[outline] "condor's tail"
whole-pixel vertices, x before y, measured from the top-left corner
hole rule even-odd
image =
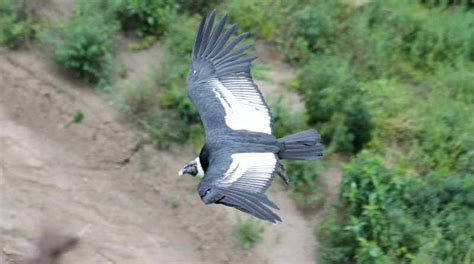
[[[278,139],[280,150],[278,154],[280,159],[303,160],[312,160],[321,159],[323,156],[323,146],[321,143],[321,138],[318,132],[314,129],[309,129],[304,131],[300,132]]]

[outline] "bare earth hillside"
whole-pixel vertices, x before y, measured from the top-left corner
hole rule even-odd
[[[197,181],[191,177],[181,178],[176,175],[179,168],[193,157],[189,147],[176,145],[168,151],[157,152],[149,145],[136,152],[137,130],[127,123],[123,116],[94,90],[67,78],[37,52],[31,51],[12,52],[0,47],[0,251],[0,259],[9,263],[34,254],[33,242],[45,226],[61,228],[73,233],[83,233],[79,249],[66,256],[64,263],[290,263],[314,263],[313,223],[302,216],[288,196],[283,186],[275,183],[269,195],[280,205],[283,224],[266,225],[263,241],[250,251],[243,251],[230,235],[235,219],[235,210],[219,206],[204,206],[195,191]],[[263,92],[275,91],[282,81],[271,79],[265,82],[259,82]],[[82,123],[71,123],[75,111],[81,111],[86,115]],[[150,57],[138,55],[130,64],[145,63],[139,59]],[[137,69],[136,65],[124,65],[131,68]]]

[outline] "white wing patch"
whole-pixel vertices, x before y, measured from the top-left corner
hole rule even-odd
[[[233,76],[231,77],[223,78],[222,81],[214,78],[210,82],[218,99],[219,99],[225,110],[225,119],[227,126],[235,130],[246,130],[264,133],[271,134],[271,117],[269,111],[255,85],[250,79],[244,76]]]
[[[235,188],[242,189],[251,192],[257,192],[255,193],[263,192],[271,179],[277,163],[277,160],[274,153],[239,153],[231,155],[232,162],[224,177],[219,184],[219,185],[227,187],[231,186]]]

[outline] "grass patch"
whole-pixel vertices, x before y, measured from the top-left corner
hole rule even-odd
[[[173,197],[172,197],[167,200],[169,201],[167,201],[169,206],[173,209],[175,209],[179,207],[180,206],[179,201],[177,198]]]
[[[84,113],[80,111],[76,111],[74,114],[73,118],[73,122],[76,123],[81,123],[83,120],[85,116]]]
[[[252,248],[255,243],[261,241],[261,237],[264,231],[264,226],[259,222],[250,217],[246,217],[246,219],[242,219],[239,214],[237,217],[237,222],[234,227],[234,230],[232,234],[233,238],[241,245],[243,249],[248,250]]]

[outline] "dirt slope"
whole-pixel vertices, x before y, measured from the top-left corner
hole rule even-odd
[[[230,237],[222,234],[231,232],[232,225],[225,212],[217,207],[205,207],[199,200],[195,192],[196,181],[179,179],[176,174],[177,169],[192,156],[188,148],[178,147],[169,152],[157,152],[150,148],[143,152],[132,155],[135,145],[134,131],[112,107],[90,89],[63,79],[45,59],[33,52],[10,52],[0,48],[0,146],[1,176],[0,247],[3,259],[14,260],[19,259],[27,252],[32,252],[31,241],[45,225],[58,225],[74,232],[85,229],[82,245],[79,250],[69,255],[66,263],[213,263],[239,262],[261,263],[262,259],[256,254],[243,252]],[[80,124],[69,124],[76,109],[83,111],[86,119]],[[170,205],[169,199],[178,199],[180,206],[174,210]]]
[[[64,263],[314,263],[314,250],[316,242],[313,235],[314,224],[318,219],[306,219],[298,210],[287,194],[285,186],[275,182],[268,195],[281,207],[280,215],[285,222],[277,225],[266,225],[263,241],[249,251],[243,251],[230,236],[236,214],[235,210],[221,206],[204,206],[195,192],[197,181],[192,178],[179,178],[176,174],[178,169],[193,156],[187,146],[175,146],[169,151],[158,152],[149,145],[135,153],[138,131],[127,123],[122,115],[93,90],[67,78],[37,52],[31,51],[12,52],[0,47],[0,251],[0,261],[8,263],[33,254],[32,242],[44,226],[58,226],[74,233],[83,231],[82,243],[78,250],[68,255]],[[270,65],[266,81],[256,81],[266,97],[283,93],[284,82],[293,76],[293,71],[283,63],[275,62],[275,53],[267,50],[265,46],[258,46],[258,54],[262,62]],[[145,76],[149,67],[159,61],[159,46],[147,51],[121,54],[132,82],[138,81]],[[74,125],[71,121],[75,111],[82,111],[85,115],[83,122]],[[291,94],[284,94],[287,101],[301,109],[298,98]]]

